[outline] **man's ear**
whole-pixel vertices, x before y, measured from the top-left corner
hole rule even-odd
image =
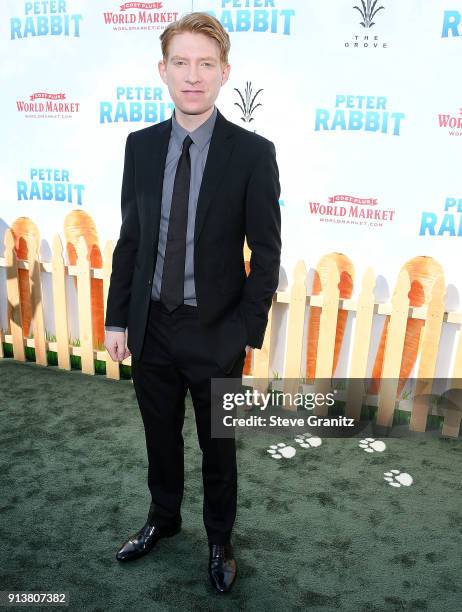
[[[231,67],[231,65],[229,64],[227,64],[223,67],[222,72],[222,80],[221,85],[224,85],[227,81],[228,80]]]
[[[163,60],[159,60],[158,65],[158,70],[162,80],[163,80],[164,83],[167,83],[165,73],[166,67],[165,69],[165,64]]]

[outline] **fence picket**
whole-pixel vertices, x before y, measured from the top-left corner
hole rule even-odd
[[[272,330],[272,320],[273,308],[271,307],[268,314],[268,321],[263,342],[261,349],[250,349],[253,351],[252,374],[252,378],[264,381],[269,380],[270,374],[269,370],[270,364],[270,354]],[[258,389],[263,392],[266,389]],[[266,385],[262,384],[261,386],[267,386],[267,382]]]
[[[53,304],[55,320],[55,326],[57,351],[58,367],[67,370],[71,369],[69,342],[66,287],[66,273],[63,252],[63,246],[59,235],[55,234],[52,245],[52,278]]]
[[[28,254],[29,276],[31,291],[31,299],[35,356],[36,362],[41,365],[47,365],[46,342],[44,320],[41,280],[39,245],[34,237],[31,233],[26,239]]]
[[[365,385],[367,370],[367,362],[370,346],[371,334],[375,302],[374,290],[376,281],[373,269],[369,267],[363,275],[361,289],[358,299],[356,311],[355,331],[351,354],[351,365],[348,373],[347,386],[347,396],[345,408],[345,415],[356,420],[360,419],[362,403],[366,392]]]
[[[80,349],[82,372],[89,374],[94,374],[95,370],[94,365],[92,320],[91,319],[91,297],[90,264],[88,254],[88,248],[84,237],[82,235],[77,242],[77,290],[79,327]]]
[[[21,305],[19,291],[19,286],[18,263],[14,246],[14,238],[11,229],[7,229],[5,235],[5,260],[7,279],[7,314],[9,322],[9,327],[12,338],[13,353],[14,359],[21,361],[25,361],[25,353],[23,332],[22,325],[22,318]]]
[[[113,246],[112,241],[108,240],[105,244],[103,251],[103,293],[104,297],[103,301],[104,305],[104,321],[106,317],[106,308],[109,289],[111,272],[112,268]],[[106,371],[106,377],[116,380],[120,380],[120,371],[119,362],[113,361],[106,349],[105,348]]]
[[[335,347],[335,342],[339,305],[340,285],[340,278],[339,271],[335,262],[331,260],[327,262],[327,280],[325,285],[322,290],[323,301],[320,318],[317,355],[316,359],[315,388],[316,393],[327,394],[331,388],[331,379],[333,375],[333,366]],[[327,403],[315,406],[314,413],[320,416],[326,416],[328,413]]]
[[[293,396],[298,391],[301,372],[303,334],[307,292],[306,285],[307,270],[304,262],[299,260],[294,269],[292,286],[290,292],[288,311],[288,320],[284,369],[284,393],[289,393]],[[290,407],[287,405],[289,409],[296,411],[297,407],[295,406]]]
[[[451,391],[450,394],[455,396],[454,403],[454,408],[447,410],[444,419],[442,430],[442,435],[453,437],[458,437],[460,429],[462,417],[461,407],[462,389],[462,323],[459,330],[458,340],[452,374],[452,376],[449,387]]]
[[[439,274],[435,280],[431,292],[431,296],[428,306],[425,324],[422,333],[420,345],[421,356],[416,381],[411,418],[409,425],[410,430],[423,432],[426,428],[428,412],[430,408],[429,401],[432,391],[432,384],[435,371],[444,314],[445,283],[443,275]]]
[[[377,424],[387,427],[392,426],[399,381],[401,359],[397,359],[396,355],[402,356],[409,309],[409,303],[410,279],[407,270],[403,269],[399,274],[395,290],[392,299],[392,310],[389,322],[384,354],[383,367],[378,398]]]

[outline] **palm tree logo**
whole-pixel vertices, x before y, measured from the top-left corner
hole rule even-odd
[[[354,6],[353,8],[359,11],[362,17],[362,21],[360,23],[364,28],[369,28],[376,24],[373,20],[375,16],[380,10],[384,9],[384,6],[376,7],[378,0],[365,0],[367,1],[361,0],[362,7]]]
[[[251,82],[247,81],[246,84],[244,97],[241,93],[238,88],[233,88],[237,92],[240,98],[241,103],[235,101],[234,105],[238,106],[243,114],[241,118],[243,122],[251,122],[255,118],[251,116],[252,114],[258,106],[262,106],[262,104],[260,103],[254,105],[256,99],[259,93],[263,91],[263,89],[259,89],[254,95],[252,92],[252,87]]]

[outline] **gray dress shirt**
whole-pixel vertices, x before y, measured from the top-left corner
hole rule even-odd
[[[161,287],[162,275],[168,230],[168,226],[175,174],[182,149],[184,138],[189,134],[193,142],[190,147],[191,171],[186,241],[186,251],[184,289],[184,303],[197,307],[194,279],[194,229],[198,197],[210,142],[217,114],[216,105],[213,110],[209,118],[193,131],[189,132],[177,122],[174,111],[172,115],[172,127],[166,160],[163,183],[158,245],[156,263],[153,279],[151,295],[152,299],[159,300]],[[122,327],[108,326],[104,329],[111,331],[126,331]]]

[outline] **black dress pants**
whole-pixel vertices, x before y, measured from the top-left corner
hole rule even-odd
[[[229,540],[235,519],[237,504],[237,472],[235,438],[211,438],[211,378],[241,378],[245,359],[245,348],[227,376],[212,358],[214,347],[208,345],[200,326],[196,307],[183,304],[170,314],[160,302],[151,300],[148,325],[142,353],[138,360],[132,359],[132,376],[135,390],[144,425],[148,460],[148,485],[152,500],[148,518],[160,526],[169,526],[182,519],[180,511],[184,488],[184,443],[182,433],[185,411],[185,398],[188,388],[192,398],[199,444],[202,452],[202,473],[204,494],[203,507],[203,519],[209,543],[225,543]]]

